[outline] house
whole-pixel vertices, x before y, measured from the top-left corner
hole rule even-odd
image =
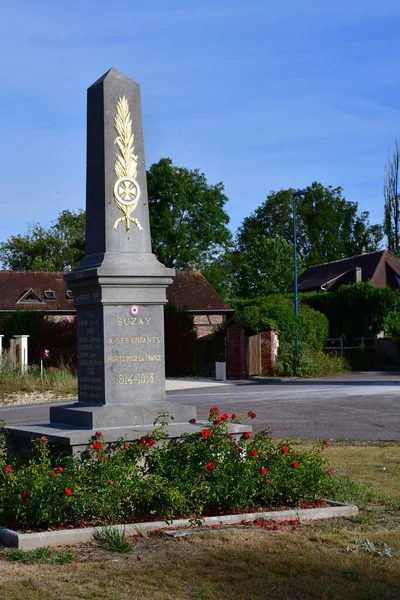
[[[75,309],[73,303],[73,295],[64,280],[64,272],[4,271],[0,271],[0,312],[31,311],[42,311],[56,320],[64,319],[75,320]],[[232,315],[233,311],[199,272],[195,271],[178,271],[172,283],[167,289],[167,300],[181,308],[186,307],[193,317],[197,336],[201,337],[209,334],[215,326],[221,325],[227,318]]]
[[[375,287],[383,287],[387,286],[394,290],[400,288],[400,259],[387,250],[381,250],[363,254],[354,257],[312,266],[307,269],[298,279],[298,292],[314,293],[324,291],[337,291],[341,285],[354,283],[371,281]]]

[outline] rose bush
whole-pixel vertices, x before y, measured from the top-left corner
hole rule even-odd
[[[308,497],[323,497],[329,488],[330,474],[322,453],[328,442],[323,441],[311,450],[300,452],[294,449],[289,441],[275,442],[267,429],[254,435],[229,433],[229,425],[240,422],[235,413],[230,418],[216,407],[211,408],[207,426],[197,433],[187,434],[176,440],[168,440],[165,431],[166,419],[157,425],[152,434],[130,443],[123,440],[110,444],[105,443],[101,432],[97,431],[90,443],[90,450],[78,457],[66,455],[55,456],[49,441],[44,437],[34,441],[32,455],[11,460],[6,456],[0,458],[0,525],[14,528],[38,530],[65,525],[79,526],[161,519],[171,520],[176,517],[188,517],[198,520],[207,515],[256,510],[298,504]],[[255,418],[255,412],[249,411],[246,417]]]

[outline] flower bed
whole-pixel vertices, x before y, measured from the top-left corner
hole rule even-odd
[[[129,444],[124,440],[107,445],[100,430],[94,435],[91,452],[77,458],[73,456],[55,456],[46,436],[34,441],[34,449],[29,457],[19,457],[11,463],[5,458],[0,459],[0,525],[22,531],[33,530],[37,531],[65,527],[85,527],[109,523],[131,523],[156,520],[170,521],[177,518],[189,518],[198,523],[204,516],[260,511],[286,506],[298,506],[309,497],[324,497],[328,493],[330,472],[322,455],[327,442],[322,442],[309,451],[298,452],[289,441],[277,442],[272,440],[269,431],[263,431],[253,436],[249,432],[238,438],[229,434],[227,423],[240,423],[236,415],[221,414],[217,407],[211,407],[208,425],[202,432],[184,435],[175,441],[167,441],[165,431],[166,419],[157,421],[152,435],[141,438],[136,444]],[[250,410],[247,416],[253,419],[257,416]]]

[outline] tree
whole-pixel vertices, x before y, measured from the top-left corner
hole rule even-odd
[[[293,245],[279,237],[271,238],[261,235],[243,245],[239,242],[237,250],[236,262],[232,275],[232,290],[234,297],[249,298],[274,294],[284,294],[293,282],[294,266]],[[303,268],[302,259],[298,256],[298,274],[302,272]]]
[[[26,235],[11,236],[7,241],[0,244],[0,259],[4,268],[12,270],[59,271],[71,269],[77,267],[84,255],[85,225],[85,213],[81,209],[77,212],[65,210],[59,214],[58,218],[47,231],[38,223],[30,226]]]
[[[197,169],[193,170],[174,166],[170,158],[164,158],[151,166],[147,174],[150,221],[153,251],[161,262],[167,266],[182,269],[196,268],[200,269],[209,261],[220,254],[228,245],[231,239],[230,231],[226,226],[230,220],[224,209],[227,198],[223,192],[223,184],[209,185],[204,174]]]
[[[388,153],[387,162],[385,167],[384,184],[384,232],[387,237],[388,249],[398,255],[400,248],[400,210],[399,206],[400,202],[400,147],[396,138],[393,151]]]
[[[321,183],[314,182],[307,190],[305,197],[297,200],[296,206],[297,218],[297,244],[299,255],[304,259],[306,266],[333,261],[378,249],[382,236],[382,228],[378,225],[369,225],[369,212],[362,212],[360,216],[357,215],[358,203],[348,201],[343,197],[341,188],[324,187]],[[264,235],[270,238],[279,237],[292,244],[293,237],[292,194],[296,190],[288,189],[270,193],[263,204],[258,207],[249,217],[245,218],[238,232],[238,242],[245,247],[255,238]]]

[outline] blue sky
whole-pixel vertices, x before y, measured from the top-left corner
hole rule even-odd
[[[232,231],[262,202],[269,191],[291,187],[302,188],[317,180],[325,185],[342,186],[347,199],[358,202],[360,210],[370,210],[372,223],[383,219],[383,173],[388,148],[400,134],[400,3],[395,0],[338,0],[328,3],[317,0],[250,0],[246,2],[235,0],[125,0],[103,1],[15,0],[2,4],[0,27],[1,86],[0,103],[0,242],[17,233],[25,233],[30,223],[39,222],[47,228],[63,208],[76,209],[85,207],[85,163],[86,89],[112,66],[141,84],[147,166],[167,155],[179,166],[201,169],[212,184],[222,180],[229,200],[226,209],[230,216]]]

